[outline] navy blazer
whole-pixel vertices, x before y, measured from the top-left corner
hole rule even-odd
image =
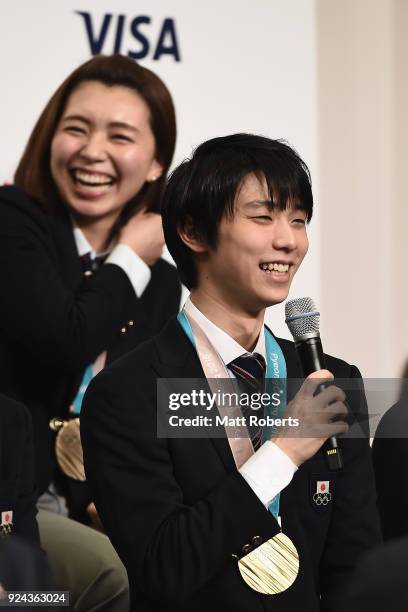
[[[377,500],[384,540],[390,540],[408,536],[408,414],[407,410],[408,398],[406,387],[398,402],[387,411],[382,418],[377,428],[373,442],[373,460],[378,499]]]
[[[31,419],[29,411],[21,404],[0,394],[0,494],[1,540],[16,536],[35,548],[38,548],[40,543],[36,518],[37,511],[36,507],[37,495],[34,473],[34,455]],[[5,529],[7,522],[11,523],[9,530]]]
[[[111,362],[158,332],[179,307],[181,287],[175,268],[161,259],[151,268],[152,278],[139,300],[125,272],[115,264],[104,264],[92,277],[84,277],[75,243],[68,211],[60,208],[49,214],[22,190],[15,187],[0,187],[0,391],[23,402],[31,411],[34,429],[38,484],[41,493],[56,476],[54,445],[55,434],[49,429],[49,420],[55,416],[67,417],[85,369],[102,351],[107,350],[107,364]]]
[[[358,558],[380,540],[370,448],[367,438],[340,440],[345,464],[341,472],[329,472],[323,452],[319,452],[301,466],[280,496],[284,530],[293,540],[300,554],[300,574],[290,589],[278,595],[263,596],[250,589],[240,577],[234,555],[240,555],[244,546],[253,543],[256,536],[265,542],[279,531],[279,525],[237,470],[226,438],[165,439],[156,437],[156,385],[159,378],[205,378],[195,350],[175,317],[160,334],[102,371],[91,383],[85,396],[81,425],[86,472],[98,511],[106,530],[128,571],[133,609],[139,612],[203,612],[213,609],[238,612],[290,612],[300,609],[310,612],[340,610],[344,587]],[[327,355],[327,366],[338,378],[353,378],[360,383],[360,390],[348,393],[347,401],[354,416],[361,422],[366,415],[367,407],[358,369]],[[293,343],[277,339],[284,353],[289,378],[301,378]],[[329,481],[333,499],[325,506],[317,506],[312,498],[319,480]]]

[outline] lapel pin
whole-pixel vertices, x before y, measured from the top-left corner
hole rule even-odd
[[[13,511],[11,510],[7,510],[9,511],[4,511],[1,513],[1,517],[0,532],[2,536],[8,535],[11,533],[13,525]]]
[[[330,481],[317,481],[316,491],[313,496],[313,500],[317,506],[326,505],[331,501],[332,496],[330,490]]]

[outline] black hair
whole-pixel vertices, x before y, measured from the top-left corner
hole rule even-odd
[[[162,213],[165,238],[169,251],[176,263],[182,282],[190,289],[195,288],[197,281],[197,270],[193,253],[179,236],[179,230],[188,228],[190,234],[200,239],[211,248],[216,248],[220,221],[226,215],[233,215],[235,198],[242,183],[246,176],[253,174],[261,181],[266,181],[269,198],[278,209],[283,210],[290,204],[305,211],[308,223],[312,217],[313,201],[310,173],[306,165],[294,149],[282,140],[274,140],[262,136],[242,133],[223,137],[217,137],[205,142],[196,148],[191,158],[184,161],[174,170],[169,178],[162,203]]]

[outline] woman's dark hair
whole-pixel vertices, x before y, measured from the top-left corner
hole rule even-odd
[[[148,210],[158,212],[168,170],[173,157],[176,135],[175,111],[170,93],[161,79],[151,71],[141,66],[129,58],[118,54],[108,56],[98,55],[80,66],[69,75],[52,96],[38,120],[32,132],[14,177],[15,184],[25,190],[48,211],[60,201],[50,168],[50,152],[52,139],[70,95],[83,81],[96,81],[108,86],[125,86],[137,92],[146,103],[150,111],[150,124],[155,140],[155,153],[157,161],[163,166],[162,176],[154,182],[145,183],[140,192],[125,205],[116,225],[116,231],[131,217],[143,203]]]
[[[170,176],[162,204],[163,227],[167,246],[177,266],[182,282],[190,289],[195,288],[197,281],[197,272],[193,253],[180,238],[179,230],[188,228],[191,235],[198,237],[211,248],[217,247],[218,229],[221,220],[224,216],[233,214],[236,195],[246,175],[253,174],[261,181],[265,180],[270,200],[281,210],[294,203],[306,212],[307,220],[311,220],[313,209],[313,200],[309,170],[296,151],[283,141],[250,134],[236,134],[230,136],[215,138],[201,144],[193,153],[192,157],[181,163]]]

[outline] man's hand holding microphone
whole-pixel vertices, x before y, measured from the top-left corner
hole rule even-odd
[[[347,432],[349,427],[345,419],[347,415],[347,409],[344,403],[346,397],[344,391],[338,387],[331,385],[326,387],[316,395],[319,386],[323,383],[330,383],[334,377],[328,370],[319,370],[309,375],[304,381],[301,387],[292,400],[288,403],[285,413],[285,419],[291,417],[299,423],[295,430],[293,426],[282,426],[271,439],[298,467],[318,452],[327,439]]]

